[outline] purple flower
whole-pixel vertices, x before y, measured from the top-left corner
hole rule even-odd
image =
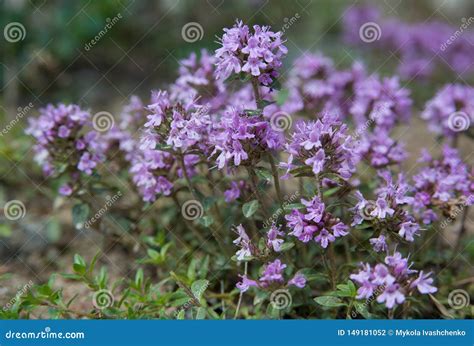
[[[231,188],[227,190],[224,191],[224,193],[225,201],[229,203],[230,202],[234,201],[240,197],[241,193],[241,189],[245,186],[245,182],[243,181],[232,181],[231,184]]]
[[[419,271],[410,269],[407,259],[402,257],[401,253],[395,252],[394,254],[385,258],[385,264],[379,263],[372,268],[369,264],[361,264],[362,268],[357,274],[353,274],[349,277],[356,282],[359,286],[357,298],[359,299],[363,298],[367,299],[372,296],[376,288],[383,289],[383,293],[377,297],[377,302],[381,303],[385,303],[386,307],[390,309],[396,305],[404,302],[405,296],[413,293],[413,289],[417,288],[420,293],[425,294],[434,292],[438,289],[432,286],[433,280],[429,274],[425,274],[421,270],[415,279],[414,275]]]
[[[240,247],[240,248],[236,253],[237,260],[241,261],[247,258],[252,256],[251,240],[250,239],[242,225],[240,225],[235,228],[236,233],[238,234],[238,238],[237,238],[232,242],[236,245]]]
[[[382,198],[378,198],[375,205],[375,209],[369,214],[371,215],[378,218],[383,219],[387,217],[387,215],[391,216],[394,214],[394,210],[389,206],[386,200]]]
[[[382,294],[380,294],[377,298],[377,302],[382,303],[386,302],[385,303],[386,307],[390,309],[394,307],[397,304],[402,304],[405,300],[405,296],[402,292],[400,288],[400,284],[395,283],[386,287]]]
[[[71,195],[73,191],[70,185],[68,184],[63,184],[59,189],[59,193],[64,196],[69,196]]]
[[[274,260],[276,261],[270,262],[265,266],[265,267],[262,275],[259,280],[260,281],[262,285],[267,285],[274,282],[282,282],[283,280],[283,274],[282,276],[283,271],[286,267],[286,265],[281,263],[282,262],[278,259]]]
[[[383,235],[381,235],[377,238],[371,238],[369,241],[371,245],[372,245],[375,252],[379,252],[386,251],[388,248],[386,242],[385,236]]]
[[[277,72],[282,64],[281,60],[287,52],[286,48],[283,44],[281,32],[274,32],[270,31],[269,27],[253,25],[253,33],[248,26],[243,24],[242,21],[237,21],[234,27],[224,29],[224,33],[220,41],[221,47],[216,50],[216,75],[218,79],[226,79],[233,73],[246,72],[255,77],[262,76],[265,78],[259,78],[260,83],[268,86],[271,82],[273,77],[277,76]]]
[[[287,177],[292,170],[305,165],[309,166],[314,174],[327,173],[335,173],[339,175],[344,179],[348,179],[355,170],[355,161],[352,149],[352,139],[347,133],[347,127],[334,117],[327,115],[315,122],[301,122],[297,124],[295,130],[292,135],[291,141],[286,145],[285,150],[289,155],[287,162],[282,164],[287,170]]]
[[[413,207],[416,213],[421,215],[424,223],[430,223],[438,218],[433,210],[440,207],[448,206],[454,202],[456,203],[474,194],[473,173],[472,168],[465,164],[461,159],[458,151],[448,146],[444,146],[442,156],[438,159],[434,159],[425,153],[423,160],[427,166],[421,168],[413,177],[415,192]]]
[[[85,152],[81,157],[77,167],[78,167],[78,169],[84,172],[89,175],[93,174],[92,173],[92,169],[96,167],[97,163],[93,158],[91,154],[87,152]]]
[[[426,274],[422,271],[420,271],[418,278],[415,279],[410,285],[411,288],[416,287],[421,294],[435,293],[438,289],[436,287],[432,286],[433,280],[434,279],[430,277],[431,273],[426,273]]]
[[[318,235],[316,236],[315,241],[319,243],[323,248],[327,248],[330,242],[334,242],[335,240],[335,236],[327,231],[326,229],[322,229]]]
[[[337,218],[332,215],[325,210],[325,204],[316,196],[309,200],[302,199],[301,202],[306,208],[305,213],[295,209],[289,214],[285,216],[288,228],[292,230],[289,234],[295,236],[301,241],[306,243],[313,240],[325,248],[338,237],[344,236],[348,234],[348,227]]]
[[[175,82],[170,87],[170,98],[186,104],[190,102],[198,99],[208,106],[211,111],[217,110],[224,105],[228,96],[222,79],[216,79],[215,68],[216,58],[203,48],[199,57],[194,52],[188,57],[180,61],[179,75]]]
[[[284,240],[277,237],[282,236],[283,236],[285,232],[280,231],[280,228],[274,225],[272,225],[267,233],[267,246],[271,248],[276,252],[279,252],[281,248],[281,244],[285,241]]]
[[[302,204],[306,206],[307,213],[304,215],[305,220],[313,221],[317,223],[320,222],[324,214],[325,207],[324,203],[322,203],[319,197],[315,196],[312,200],[308,201],[303,199],[301,200]]]
[[[452,137],[469,129],[474,123],[474,88],[468,85],[454,84],[448,84],[438,91],[434,98],[427,102],[424,110],[421,115],[423,119],[428,121],[428,126],[430,130],[438,134],[443,134]]]
[[[238,275],[241,277],[242,281],[237,283],[236,286],[241,292],[245,292],[251,287],[258,287],[258,283],[256,281],[249,279],[248,279],[246,275]]]
[[[292,285],[297,287],[300,288],[304,288],[306,285],[306,278],[303,274],[299,273],[297,273],[293,278],[289,280],[288,285]]]
[[[282,146],[283,140],[282,132],[274,131],[267,120],[257,116],[249,116],[242,111],[235,108],[230,108],[220,120],[218,126],[212,134],[210,140],[210,144],[214,149],[210,156],[217,155],[216,161],[219,169],[223,169],[225,165],[236,166],[247,164],[260,157],[263,152],[278,149]]]
[[[374,276],[371,268],[369,264],[361,264],[362,269],[356,274],[350,274],[350,278],[360,285],[357,292],[357,298],[360,299],[365,298],[369,298],[373,295],[374,289],[378,286],[372,282]]]
[[[36,141],[34,148],[35,152],[35,160],[42,166],[44,174],[48,175],[55,173],[57,168],[61,167],[62,171],[72,172],[77,169],[90,175],[98,163],[104,159],[104,152],[105,146],[102,138],[94,131],[88,130],[87,126],[90,125],[90,113],[83,110],[77,105],[68,105],[60,104],[56,106],[50,105],[40,110],[40,116],[36,119],[30,117],[30,124],[26,132],[34,137]],[[71,148],[76,148],[74,155],[71,155]],[[69,169],[64,169],[66,164]]]
[[[417,234],[420,228],[420,226],[416,223],[409,221],[402,223],[400,228],[399,235],[404,238],[408,241],[412,242],[414,241],[414,237],[412,236],[417,235]]]

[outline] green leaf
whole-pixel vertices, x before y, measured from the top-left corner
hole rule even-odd
[[[176,319],[179,320],[184,320],[185,316],[185,310],[183,309],[181,309],[177,315]]]
[[[85,267],[86,265],[86,263],[82,256],[78,255],[80,254],[75,254],[74,257],[73,262],[74,264],[78,264]]]
[[[298,209],[302,209],[306,207],[301,203],[294,203],[290,204],[284,205],[284,209],[287,210],[292,211],[290,210]]]
[[[1,226],[0,224],[0,237],[10,237],[12,235],[12,231],[10,227],[6,224],[2,224]]]
[[[144,276],[143,269],[141,268],[139,268],[136,273],[135,280],[135,284],[137,288],[139,288],[141,287],[144,280]]]
[[[206,309],[203,307],[198,307],[197,310],[195,319],[198,320],[200,320],[205,319],[206,315]]]
[[[74,205],[72,209],[72,219],[73,223],[77,230],[78,229],[83,229],[85,225],[88,220],[90,209],[88,205],[84,203],[80,203],[75,205]]]
[[[201,300],[200,299],[209,285],[209,281],[204,279],[199,280],[195,281],[194,281],[191,286],[191,290],[194,295],[197,299],[197,300]]]
[[[287,89],[280,89],[276,96],[276,101],[279,106],[283,105],[286,101],[288,98],[289,94],[289,90]]]
[[[358,313],[359,314],[363,316],[363,317],[367,319],[371,319],[372,317],[370,313],[368,312],[367,305],[366,303],[356,302],[354,302],[354,309],[351,313],[351,317],[354,318],[356,318]]]
[[[261,179],[268,180],[268,181],[272,179],[272,174],[268,169],[261,167],[255,169],[256,175]]]
[[[348,285],[344,284],[340,284],[336,286],[337,290],[333,294],[338,297],[352,297],[353,295],[353,293],[351,289]]]
[[[340,187],[334,187],[332,188],[331,188],[323,192],[323,196],[326,197],[328,197],[334,194],[339,191]]]
[[[59,221],[55,219],[52,219],[47,223],[46,228],[46,233],[47,237],[50,242],[56,242],[60,239],[61,235],[61,227]],[[1,230],[0,232],[0,237],[1,235]]]
[[[216,204],[217,200],[217,198],[213,196],[207,196],[203,198],[202,203],[203,207],[205,211],[209,210],[212,206]]]
[[[151,259],[156,260],[160,259],[161,257],[159,252],[153,249],[148,249],[147,252],[148,255]]]
[[[351,280],[348,280],[347,284],[351,291],[352,295],[352,297],[355,297],[357,293],[357,290],[354,284]]]
[[[214,220],[212,216],[204,216],[199,219],[199,223],[203,225],[204,227],[208,227],[212,225],[214,222]]]
[[[343,303],[339,298],[331,296],[322,296],[314,298],[314,301],[320,305],[324,306],[325,307],[338,307],[347,305]]]
[[[242,206],[242,210],[245,217],[248,218],[249,218],[258,210],[259,206],[259,202],[257,200],[253,200],[251,201],[246,203]]]
[[[280,251],[282,252],[287,251],[294,247],[295,245],[295,243],[293,242],[286,242],[282,244],[281,243]]]

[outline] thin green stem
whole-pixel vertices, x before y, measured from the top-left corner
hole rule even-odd
[[[277,168],[272,155],[273,154],[269,153],[267,154],[270,164],[274,181],[274,184],[277,196],[281,207],[283,208],[283,206],[284,202],[282,193],[279,180],[279,176]]]

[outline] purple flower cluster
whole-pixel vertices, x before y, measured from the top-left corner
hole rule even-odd
[[[317,175],[325,173],[333,173],[337,174],[344,179],[349,179],[355,169],[355,159],[352,151],[353,143],[351,136],[347,132],[347,127],[335,117],[328,114],[321,119],[311,122],[304,121],[297,124],[290,141],[286,144],[285,151],[289,154],[287,162],[280,164],[287,169],[286,178],[291,173],[297,171],[303,171]]]
[[[34,147],[35,153],[35,159],[42,167],[43,171],[46,175],[68,173],[73,183],[79,179],[81,171],[90,176],[96,167],[104,158],[104,142],[100,140],[97,132],[93,130],[88,130],[91,124],[89,112],[82,110],[78,105],[68,105],[60,104],[57,106],[49,105],[45,108],[40,109],[40,116],[36,119],[30,119],[30,123],[26,132],[31,135],[36,139],[36,143]],[[60,192],[65,195],[70,195],[73,191],[71,185],[67,184],[60,188]]]
[[[400,173],[396,182],[394,182],[390,171],[380,171],[379,175],[383,180],[383,185],[375,190],[377,197],[375,201],[367,201],[358,190],[355,194],[358,203],[352,209],[355,213],[352,226],[358,225],[365,221],[370,223],[379,235],[377,238],[370,239],[370,242],[376,252],[388,250],[386,239],[391,236],[397,235],[407,241],[414,242],[414,236],[419,235],[420,227],[415,218],[407,211],[407,207],[413,203],[414,198],[408,195],[413,189],[407,182],[403,174]]]
[[[400,87],[399,81],[396,77],[380,79],[377,77],[373,76],[361,81],[357,84],[353,103],[349,111],[353,117],[356,128],[356,136],[358,139],[358,144],[356,150],[360,158],[368,161],[369,164],[377,168],[381,168],[393,164],[398,164],[405,160],[407,156],[403,144],[396,141],[390,137],[390,131],[398,124],[408,122],[410,118],[412,101],[408,90]]]
[[[207,142],[211,128],[211,119],[208,113],[209,109],[205,106],[199,105],[192,101],[185,103],[174,103],[166,91],[160,91],[152,93],[152,103],[147,108],[150,113],[147,117],[148,121],[145,124],[146,131],[142,139],[141,149],[155,149],[159,143],[165,143],[175,151],[182,153],[194,148],[198,148],[204,151],[207,146]]]
[[[386,307],[391,309],[398,305],[403,303],[408,295],[412,294],[415,289],[422,294],[430,294],[436,292],[437,288],[433,286],[433,278],[430,277],[431,273],[426,273],[412,269],[407,258],[403,258],[399,252],[395,252],[392,256],[386,256],[384,263],[378,263],[372,268],[370,264],[361,264],[361,268],[357,274],[353,274],[349,277],[356,282],[359,286],[357,297],[359,299],[372,299],[375,295],[378,303],[385,303]]]
[[[433,99],[429,100],[426,105],[421,117],[428,122],[429,129],[435,133],[445,135],[451,137],[456,135],[462,131],[468,130],[474,124],[474,88],[468,85],[454,84],[448,84],[436,93]]]
[[[197,105],[193,100],[186,103],[174,102],[166,91],[152,92],[151,104],[146,107],[149,113],[145,125],[145,130],[141,139],[139,149],[135,154],[130,171],[134,182],[139,189],[145,201],[154,201],[159,194],[167,196],[171,194],[174,178],[184,176],[180,162],[182,157],[187,174],[192,177],[195,173],[194,167],[200,161],[200,156],[191,151],[196,150],[206,153],[208,149],[207,145],[211,128],[211,121],[205,106]]]
[[[413,177],[415,191],[413,203],[413,208],[420,216],[426,225],[438,219],[433,209],[439,208],[447,215],[451,215],[451,209],[458,204],[472,205],[474,202],[474,173],[473,168],[464,163],[461,159],[458,151],[448,146],[444,146],[441,159],[434,159],[425,149],[423,152],[419,161],[423,162],[427,165],[421,168]]]
[[[321,247],[326,248],[331,243],[335,241],[337,237],[347,236],[349,227],[343,223],[340,219],[334,216],[326,210],[325,204],[321,200],[319,197],[315,196],[310,200],[306,200],[302,199],[301,201],[305,208],[304,212],[297,209],[293,209],[290,214],[285,216],[288,228],[292,231],[288,234],[295,236],[301,241],[306,243],[312,240],[320,244]]]
[[[355,123],[358,128],[362,127],[369,121],[373,122],[374,131],[383,129],[389,131],[397,124],[409,121],[411,114],[411,108],[412,102],[409,90],[401,87],[397,77],[385,78],[381,79],[376,76],[372,76],[364,79],[358,83],[355,91],[355,97],[350,111]]]
[[[180,61],[179,75],[175,82],[170,87],[170,95],[171,99],[180,101],[184,103],[188,103],[199,98],[205,104],[209,106],[211,110],[217,109],[224,105],[228,96],[225,90],[224,82],[220,79],[216,79],[215,70],[216,59],[214,55],[210,55],[208,50],[202,49],[199,59],[196,53],[192,53],[189,57]]]
[[[227,203],[232,202],[238,199],[241,195],[242,191],[246,188],[246,184],[245,181],[241,180],[239,181],[232,181],[231,184],[230,188],[224,191],[224,198]]]
[[[214,149],[210,156],[217,155],[216,161],[219,169],[223,169],[225,165],[231,166],[252,165],[257,163],[265,152],[281,148],[283,143],[283,136],[281,132],[275,131],[267,120],[259,116],[250,115],[236,108],[230,108],[219,120],[218,128],[213,133],[210,140],[210,144]]]
[[[120,115],[120,120],[118,124],[115,124],[107,131],[103,135],[104,140],[107,144],[107,152],[114,156],[118,151],[122,153],[125,160],[129,163],[133,161],[134,155],[138,149],[138,142],[136,138],[140,126],[143,126],[143,121],[145,117],[145,109],[142,100],[137,96],[132,96],[127,104],[124,106]]]
[[[331,59],[318,53],[318,54],[305,53],[304,55],[296,59],[290,73],[289,79],[285,85],[288,89],[289,93],[287,98],[281,108],[285,112],[290,113],[301,112],[303,111],[309,114],[322,113],[327,113],[338,114],[340,118],[345,117],[352,103],[352,98],[354,94],[354,86],[365,77],[365,70],[361,64],[357,62],[353,64],[352,68],[348,70],[336,70]]]
[[[242,292],[247,291],[250,287],[267,288],[271,286],[294,286],[300,288],[304,288],[306,284],[306,279],[304,275],[300,273],[296,273],[285,285],[285,280],[283,275],[284,269],[288,266],[282,263],[278,258],[272,262],[267,263],[264,267],[263,272],[258,281],[250,279],[245,275],[240,275],[241,281],[236,284],[237,288]]]
[[[226,79],[233,73],[245,72],[257,78],[262,85],[270,85],[274,78],[278,77],[278,71],[282,64],[282,59],[287,52],[287,48],[283,45],[282,32],[272,32],[269,27],[265,26],[253,25],[253,33],[248,26],[243,24],[242,21],[237,21],[233,27],[224,29],[224,34],[220,40],[222,47],[216,50],[216,74],[219,79]]]
[[[349,9],[344,16],[344,30],[347,41],[354,45],[363,45],[367,47],[376,47],[385,51],[390,51],[397,55],[400,62],[398,69],[399,74],[405,79],[420,78],[426,78],[434,74],[439,66],[443,66],[460,74],[473,72],[472,57],[474,53],[474,32],[467,29],[472,22],[472,18],[461,21],[457,27],[438,22],[427,22],[416,24],[406,23],[394,18],[382,18],[377,8],[369,6],[362,6]],[[378,27],[375,34],[377,38],[366,43],[361,38],[361,28],[368,23],[376,23]]]

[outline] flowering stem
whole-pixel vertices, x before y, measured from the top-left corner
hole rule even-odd
[[[274,182],[275,188],[280,205],[283,208],[284,203],[280,186],[279,179],[278,171],[272,155],[270,154],[272,153],[268,153],[268,158],[271,166],[273,178],[274,178]]]
[[[189,189],[194,198],[199,201],[199,199],[197,195],[197,191],[193,185],[187,172],[184,160],[184,156],[185,155],[181,154],[177,156],[179,156],[181,167],[183,172],[183,176],[184,176],[187,183]]]
[[[316,181],[317,193],[319,198],[322,199],[320,183],[319,175],[317,173],[315,176]]]
[[[247,170],[249,175],[251,179],[250,179],[252,186],[255,191],[255,194],[262,208],[262,210],[264,214],[267,219],[270,219],[270,216],[267,211],[266,204],[263,199],[263,198],[260,193],[257,182],[258,182],[256,174],[252,167],[247,167]]]
[[[456,244],[455,248],[453,253],[457,253],[459,252],[462,238],[466,230],[466,228],[465,224],[467,219],[468,211],[468,206],[465,206],[462,216],[461,221],[460,229]]]
[[[198,201],[200,201],[200,199],[197,193],[197,190],[193,185],[186,170],[184,159],[184,155],[182,154],[180,155],[179,155],[181,167],[186,181],[189,189],[194,198]],[[214,224],[211,224],[209,228],[210,228],[212,235],[215,239],[219,246],[226,254],[226,255],[230,255],[230,253],[228,248],[225,244],[224,242],[219,235],[218,228],[216,228]],[[220,226],[221,228],[225,225],[221,224]]]
[[[237,319],[239,312],[242,301],[243,296],[243,292],[241,291],[239,295],[238,303],[237,304],[236,311],[234,317],[234,319]],[[245,262],[244,267],[244,276],[248,275],[247,274],[248,268],[248,262]]]
[[[263,108],[262,99],[260,94],[258,85],[258,81],[256,78],[252,78],[251,82],[252,82],[253,91],[255,96],[257,108]]]

